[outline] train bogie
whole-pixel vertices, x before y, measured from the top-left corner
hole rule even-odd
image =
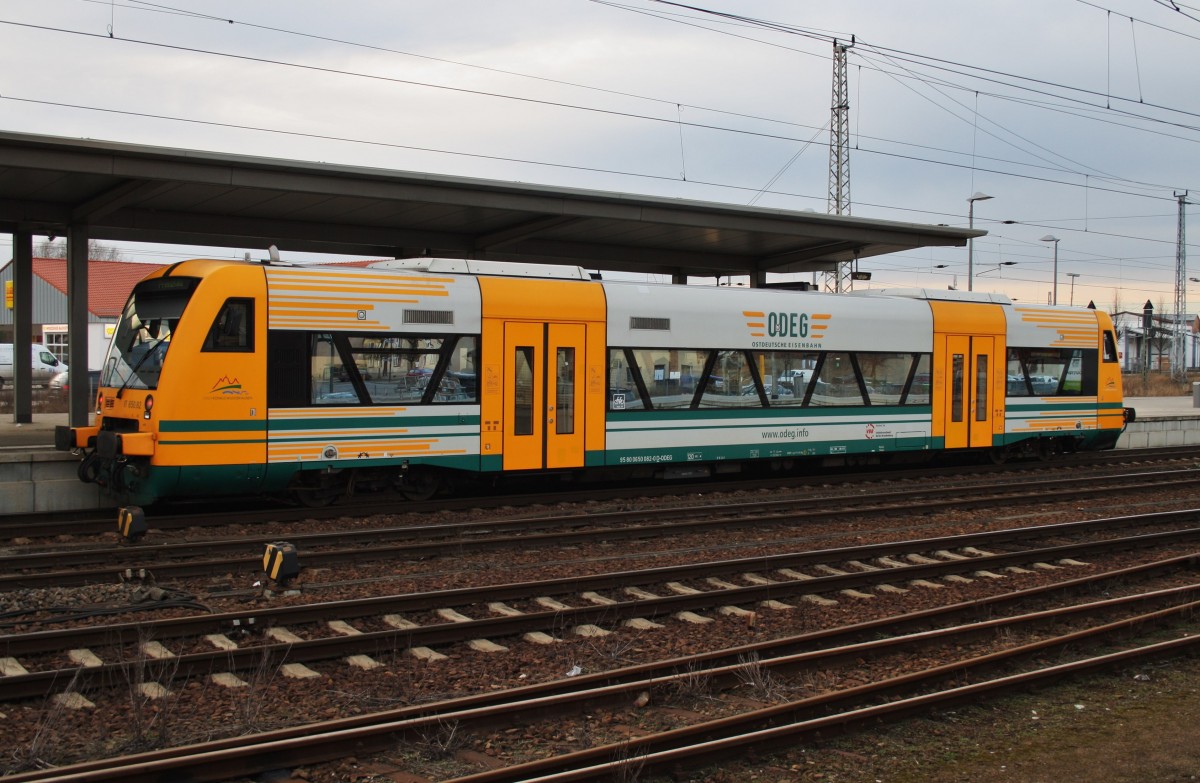
[[[195,261],[179,263],[139,284],[113,337],[102,378],[96,426],[60,433],[59,445],[86,454],[80,477],[101,483],[123,500],[145,504],[162,498],[282,493],[316,505],[346,493],[393,488],[412,498],[430,497],[448,478],[554,474],[569,476],[633,474],[686,477],[733,471],[747,464],[781,466],[808,459],[816,464],[971,450],[1002,458],[1113,446],[1125,420],[1111,324],[1105,314],[1089,310],[1017,306],[1000,296],[919,291],[843,296],[764,290],[596,282],[580,269],[424,259],[357,267],[306,267]]]

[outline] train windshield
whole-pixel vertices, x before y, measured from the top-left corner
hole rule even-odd
[[[169,278],[164,277],[145,281],[136,286],[126,306],[108,349],[101,377],[101,386],[152,390],[157,388],[162,367],[169,349],[172,335],[198,282],[195,278]]]

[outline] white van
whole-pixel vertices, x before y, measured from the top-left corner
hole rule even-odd
[[[32,383],[36,385],[47,385],[51,378],[67,369],[67,365],[56,358],[45,346],[38,344],[32,344],[31,351]],[[14,378],[13,355],[13,344],[0,344],[0,387],[12,384]]]

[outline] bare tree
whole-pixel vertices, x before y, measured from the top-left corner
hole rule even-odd
[[[126,261],[119,248],[103,245],[93,239],[88,241],[88,256],[90,260],[111,261]],[[34,249],[34,257],[49,258],[65,259],[67,255],[67,248],[65,239],[60,241],[48,239],[37,244]]]

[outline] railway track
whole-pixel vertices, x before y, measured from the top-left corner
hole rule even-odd
[[[623,773],[674,770],[745,753],[746,749],[778,750],[780,744],[898,719],[909,714],[999,695],[1082,673],[1196,651],[1200,638],[1194,635],[1162,641],[1127,641],[1149,627],[1179,623],[1200,607],[1200,584],[1194,582],[1102,600],[1066,603],[1069,597],[1163,574],[1192,574],[1197,556],[1186,556],[920,612],[614,671],[210,743],[9,776],[12,783],[39,781],[92,781],[223,780],[275,769],[284,758],[289,766],[312,764],[346,755],[393,751],[398,743],[415,743],[449,727],[476,734],[515,723],[555,721],[616,705],[660,703],[685,693],[727,693],[789,672],[823,670],[918,650],[937,649],[939,662],[856,687],[829,689],[800,699],[775,698],[773,704],[565,754],[454,778],[454,783],[615,780]],[[974,655],[971,639],[1014,638],[1001,650]],[[1071,661],[1050,666],[1029,662],[1039,656],[1070,651]],[[1053,608],[1022,612],[1033,601],[1058,600]],[[1124,645],[1119,652],[1094,652],[1097,645]],[[1045,629],[1071,626],[1048,636]]]
[[[360,656],[359,665],[373,669],[374,656],[402,651],[428,659],[441,657],[434,647],[462,644],[499,652],[508,638],[550,644],[564,633],[602,635],[618,624],[651,629],[672,618],[683,622],[710,623],[704,612],[749,617],[756,611],[788,611],[802,602],[830,604],[843,596],[855,601],[877,592],[937,589],[980,579],[1002,581],[1006,575],[1084,565],[1078,560],[1115,552],[1193,546],[1200,537],[1200,509],[830,549],[577,577],[226,613],[0,636],[0,647],[10,662],[0,690],[7,699],[43,697],[69,681],[81,688],[131,681],[133,667],[144,664],[148,644],[157,660],[170,660],[171,677],[206,677],[213,672],[233,673],[286,662],[303,664]],[[209,650],[178,655],[162,647],[164,641],[207,638]],[[96,645],[118,650],[121,659],[107,664],[89,650],[86,656],[78,652]],[[225,634],[244,633],[249,629],[262,630],[249,646],[241,647]],[[1148,526],[1172,528],[1148,533],[1112,536],[1112,531]],[[296,624],[316,624],[318,638],[305,638],[296,633]],[[1086,539],[1046,546],[1031,541]],[[52,663],[72,656],[72,665],[63,669]],[[53,661],[37,671],[39,656]],[[348,623],[359,620],[365,631]]]
[[[559,547],[601,540],[613,542],[766,526],[809,526],[838,517],[890,513],[916,507],[926,511],[1032,504],[1051,497],[1059,501],[1141,491],[1185,488],[1200,484],[1200,468],[1109,475],[1026,480],[1015,486],[997,487],[994,481],[926,489],[892,489],[865,496],[860,492],[822,497],[820,510],[797,510],[796,498],[748,501],[700,508],[693,506],[638,510],[518,518],[461,523],[352,530],[287,536],[289,542],[302,552],[306,567],[327,568],[371,558],[425,559],[517,547]],[[0,590],[110,582],[117,577],[136,579],[146,573],[163,582],[228,573],[261,571],[263,546],[280,538],[276,535],[170,544],[109,547],[66,548],[29,552],[26,547],[0,558]]]
[[[416,502],[390,495],[378,500],[370,496],[326,508],[291,507],[272,501],[252,499],[236,502],[177,504],[151,510],[148,519],[153,529],[160,531],[229,526],[231,517],[242,525],[397,513],[398,507],[415,514],[538,505],[557,499],[575,503],[677,495],[699,489],[706,494],[761,490],[791,490],[816,487],[886,483],[959,480],[984,475],[1021,483],[1030,477],[1044,475],[1047,468],[1067,470],[1120,468],[1131,465],[1152,466],[1157,463],[1200,461],[1200,449],[1192,445],[1154,449],[1128,450],[1066,455],[1050,463],[1011,463],[1003,465],[966,465],[859,470],[820,469],[820,473],[771,479],[761,477],[722,481],[655,483],[581,489],[576,485],[563,484],[560,489],[543,481],[533,493],[521,493],[517,484],[509,492],[438,498],[432,501]],[[55,512],[32,514],[0,515],[0,541],[65,536],[94,536],[114,531],[115,509],[96,512]]]

